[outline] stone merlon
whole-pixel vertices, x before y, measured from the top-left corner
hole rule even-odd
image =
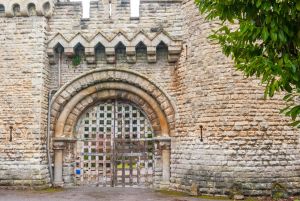
[[[40,16],[50,17],[52,15],[54,8],[54,4],[53,0],[0,0],[0,5],[2,8],[2,12],[4,12],[6,17],[26,17],[35,15]]]

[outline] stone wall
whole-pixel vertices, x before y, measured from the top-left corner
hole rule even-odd
[[[233,63],[221,53],[220,47],[206,38],[216,26],[217,22],[207,22],[199,14],[193,0],[141,0],[140,18],[130,18],[130,9],[129,0],[112,1],[112,15],[109,17],[108,0],[99,1],[91,3],[90,19],[81,19],[81,3],[63,1],[57,2],[53,11],[54,4],[50,3],[50,13],[44,11],[41,3],[37,5],[36,14],[32,16],[25,4],[20,6],[20,13],[13,12],[11,2],[7,0],[0,0],[7,10],[0,15],[0,76],[2,80],[0,92],[0,186],[10,186],[23,187],[34,186],[45,187],[49,182],[46,153],[46,126],[48,104],[47,97],[49,89],[58,89],[75,78],[94,69],[120,69],[138,72],[145,76],[149,81],[162,89],[175,107],[176,113],[175,130],[172,131],[171,178],[171,189],[189,191],[192,184],[198,184],[202,193],[226,194],[234,183],[242,183],[242,193],[250,195],[269,194],[273,182],[283,183],[292,193],[299,193],[300,181],[298,132],[288,126],[289,119],[278,114],[284,103],[277,97],[267,100],[263,99],[263,89],[258,80],[247,78],[233,68]],[[121,35],[125,37],[124,41],[131,41],[140,33],[147,35],[148,40],[153,39],[160,33],[164,33],[171,43],[184,42],[180,60],[176,63],[171,52],[178,54],[178,50],[172,46],[165,47],[160,45],[139,48],[114,46],[106,47],[106,51],[84,46],[83,62],[75,68],[72,67],[72,57],[78,44],[70,44],[74,38],[81,37],[81,41],[90,41],[100,32],[110,41]],[[72,149],[71,145],[64,153],[65,162],[70,164],[64,166],[63,175],[66,183],[72,184]],[[56,46],[49,51],[48,43],[59,34],[66,41],[66,45],[62,44],[64,51],[60,59]],[[106,58],[108,50],[114,52],[116,62]],[[203,126],[203,142],[200,141],[200,126]],[[136,62],[127,58],[136,54]],[[133,86],[149,87],[140,82]],[[78,84],[79,90],[87,86]],[[91,51],[95,60],[91,62]],[[155,54],[156,61],[152,60]],[[150,97],[156,97],[150,93]]]
[[[105,45],[105,50],[100,52],[95,49],[96,46],[88,47],[93,39],[99,32],[104,35],[107,43],[115,37],[119,37],[118,32],[126,37],[120,40],[125,46],[127,41],[131,42],[135,38],[139,37],[138,33],[143,33],[141,36],[145,35],[145,40],[138,38],[146,45],[148,45],[147,40],[154,39],[158,34],[163,33],[172,41],[180,40],[182,37],[182,26],[181,12],[181,1],[141,1],[141,15],[139,19],[131,19],[129,1],[121,1],[113,1],[112,14],[111,19],[107,10],[108,2],[101,3],[101,1],[91,3],[91,13],[89,19],[81,19],[81,4],[72,2],[60,2],[56,4],[55,10],[53,16],[49,21],[49,38],[50,44],[62,35],[63,40],[58,40],[64,49],[60,59],[57,51],[53,53],[53,48],[49,49],[49,53],[53,60],[50,70],[50,89],[57,89],[69,82],[76,80],[77,77],[95,69],[99,70],[104,69],[113,69],[132,70],[145,76],[152,82],[166,90],[172,101],[175,101],[176,86],[173,85],[173,76],[177,64],[173,62],[169,62],[169,58],[172,47],[153,46],[156,56],[156,62],[149,62],[149,54],[150,46],[139,48],[133,47],[136,58],[136,62],[128,62],[128,49],[132,47],[127,45],[125,49],[114,46]],[[64,151],[63,160],[63,175],[64,185],[74,185],[74,154],[73,146],[69,145]],[[83,61],[80,65],[74,68],[72,65],[72,57],[75,51],[77,43],[73,43],[75,37],[80,36],[80,43],[85,49],[83,56],[82,54]],[[107,53],[110,48],[114,51],[116,61],[111,63],[107,58]],[[93,52],[96,61],[91,63],[89,62],[88,51]],[[161,175],[156,174],[155,181],[161,180]],[[57,119],[52,111],[52,117],[53,123]],[[141,85],[149,88],[148,84],[140,83],[135,86]],[[57,50],[56,41],[54,44],[54,51]],[[131,79],[123,81],[130,84]],[[60,85],[59,82],[59,67],[60,69]],[[181,42],[178,50],[181,51]],[[97,82],[103,82],[99,80],[94,80]],[[57,38],[57,33],[61,34]],[[155,97],[155,93],[150,95]],[[121,78],[115,78],[117,81]],[[69,134],[67,131],[63,134]],[[88,86],[86,83],[82,85]],[[150,86],[149,90],[153,90]],[[54,131],[51,135],[54,136]],[[123,98],[128,97],[124,95]],[[57,111],[64,111],[62,109]]]
[[[217,28],[217,23],[205,21],[203,16],[199,15],[193,0],[184,0],[182,6],[184,17],[184,51],[174,78],[178,86],[177,101],[178,113],[180,120],[177,124],[177,135],[174,139],[172,146],[171,175],[171,185],[173,189],[184,190],[189,190],[192,183],[199,184],[201,193],[222,194],[226,193],[234,183],[242,183],[242,192],[249,195],[269,194],[273,182],[283,183],[291,192],[299,192],[300,181],[299,158],[299,133],[288,126],[289,119],[279,114],[279,109],[285,106],[278,96],[269,100],[264,100],[263,93],[263,88],[258,80],[244,78],[241,72],[236,72],[231,61],[222,54],[220,48],[214,42],[207,39],[212,29]],[[200,125],[203,125],[203,142],[200,141]]]
[[[43,17],[32,16],[32,17],[0,18],[0,76],[1,80],[0,95],[0,187],[7,186],[22,188],[35,187],[42,187],[49,186],[49,177],[46,154],[46,125],[47,106],[48,62],[46,52],[46,39],[47,20]]]
[[[163,29],[174,37],[181,37],[183,32],[182,31],[181,4],[181,0],[166,1],[154,0],[142,0],[140,7],[140,15],[139,19],[134,18],[130,18],[130,0],[116,0],[112,1],[112,13],[111,18],[109,18],[108,1],[102,0],[104,1],[92,1],[90,9],[90,18],[86,19],[82,19],[82,7],[80,2],[60,2],[56,3],[54,13],[49,21],[50,29],[49,34],[52,36],[59,32],[69,38],[80,32],[88,37],[92,37],[100,31],[107,34],[118,33],[121,29],[130,37],[141,30],[143,30],[150,35],[154,35],[158,32]]]
[[[168,33],[174,40],[182,38],[182,25],[181,13],[181,1],[141,1],[140,19],[130,19],[130,7],[129,0],[118,0],[113,2],[111,19],[109,18],[108,5],[108,1],[91,2],[91,13],[89,19],[81,19],[81,4],[73,2],[60,2],[56,4],[55,10],[53,16],[49,21],[49,39],[54,38],[57,33],[62,34],[68,41],[79,33],[89,40],[96,36],[96,34],[100,32],[111,38],[121,31],[130,39],[135,37],[134,36],[142,30],[148,37],[152,38],[162,31]],[[152,80],[161,85],[173,94],[174,88],[172,84],[172,77],[176,64],[172,63],[168,63],[166,50],[163,49],[157,53],[157,62],[153,64],[149,64],[147,60],[147,56],[143,50],[137,52],[137,63],[130,63],[126,62],[126,57],[121,57],[114,63],[108,64],[105,59],[101,57],[101,53],[96,54],[96,64],[88,64],[85,60],[78,68],[73,68],[71,59],[64,54],[62,55],[61,76],[61,85],[90,70],[97,68],[125,68],[137,71],[148,76]],[[51,76],[50,81],[51,88],[57,88],[58,84],[58,62],[50,67]],[[58,55],[55,55],[55,60],[58,61]]]

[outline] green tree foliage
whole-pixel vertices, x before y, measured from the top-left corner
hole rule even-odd
[[[235,63],[237,69],[243,71],[246,76],[258,76],[265,85],[265,97],[272,97],[275,92],[283,91],[287,94],[284,98],[287,102],[288,107],[281,111],[293,118],[292,126],[300,127],[300,122],[299,118],[300,110],[299,100],[300,94],[300,58],[299,54],[300,46],[300,0],[194,0],[199,8],[201,13],[206,15],[206,20],[219,20],[221,24],[219,29],[214,31],[210,37],[215,40],[220,44],[225,55],[232,57]]]

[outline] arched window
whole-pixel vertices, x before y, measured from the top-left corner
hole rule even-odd
[[[43,4],[43,8],[44,14],[48,14],[49,10],[50,12],[51,6],[49,2],[47,2]]]
[[[35,4],[32,3],[28,4],[28,8],[27,6],[29,16],[35,16],[36,14],[36,8]]]
[[[116,62],[119,63],[125,63],[127,62],[126,57],[126,48],[122,42],[119,42],[117,46],[115,47],[116,57]]]
[[[5,9],[4,5],[0,4],[0,15],[4,14],[5,13]]]
[[[101,43],[97,43],[99,44],[95,47],[95,51],[97,63],[101,63],[105,64],[106,63],[106,59],[105,48]]]
[[[78,43],[74,48],[75,55],[77,56],[84,57],[85,53],[85,49],[83,45],[80,43]]]
[[[72,58],[72,66],[75,67],[80,66],[83,61],[84,59],[85,61],[85,47],[80,43],[78,43],[74,48],[74,54]]]
[[[56,54],[60,54],[64,52],[64,48],[59,42],[54,48]]]
[[[157,47],[156,50],[157,48],[157,60],[163,60],[163,61],[167,60],[168,56],[168,47],[162,40]]]
[[[130,0],[130,2],[131,16],[129,17],[134,18],[139,18],[140,14],[140,0]]]
[[[13,6],[13,10],[14,16],[19,16],[20,14],[20,5],[18,4],[14,4]]]
[[[142,42],[140,42],[136,47],[136,53],[137,61],[146,61],[147,59],[147,49],[146,45]]]

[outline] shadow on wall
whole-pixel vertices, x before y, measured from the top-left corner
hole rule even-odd
[[[202,171],[198,166],[197,169],[193,170],[194,169],[189,169],[183,177],[180,185],[186,186],[185,187],[185,189],[189,191],[191,186],[194,184],[198,185],[200,193],[216,195],[227,195],[229,194],[229,190],[234,182],[234,179],[233,174],[228,174],[225,176],[221,173],[208,170],[203,168]]]
[[[197,170],[189,169],[182,178],[175,186],[179,189],[184,189],[189,192],[193,191],[193,186],[198,186],[198,192],[202,194],[221,195],[227,195],[232,199],[235,195],[256,196],[268,196],[284,198],[298,193],[296,192],[288,190],[293,188],[290,183],[287,181],[278,182],[273,179],[267,178],[261,178],[257,179],[253,178],[246,179],[242,179],[238,176],[232,171],[228,171],[228,169],[220,170],[221,172],[217,172],[197,167]],[[245,175],[248,173],[244,173]]]

